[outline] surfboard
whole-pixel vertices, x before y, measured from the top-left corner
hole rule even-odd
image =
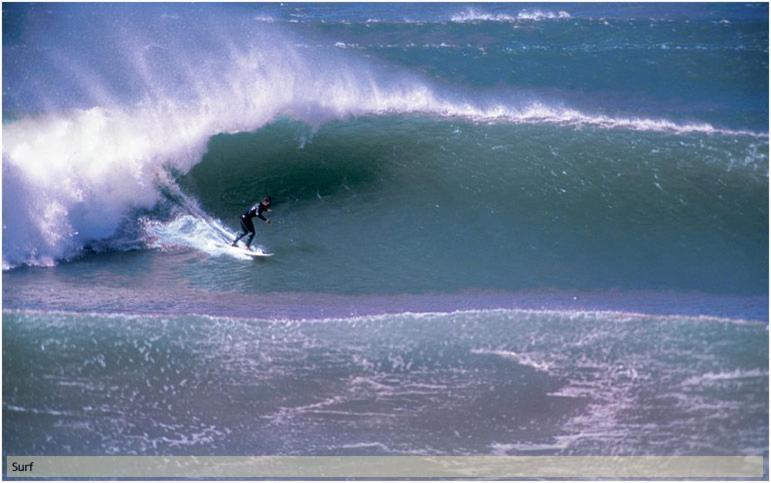
[[[254,250],[250,250],[240,247],[235,247],[228,245],[228,249],[232,252],[249,256],[254,257],[269,257],[274,255],[271,253],[267,253],[258,248]]]

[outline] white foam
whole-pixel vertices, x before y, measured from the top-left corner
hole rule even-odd
[[[379,449],[385,452],[393,452],[387,445],[379,442],[360,442],[356,443],[343,444],[338,447],[348,449],[357,449],[374,448]]]
[[[477,349],[472,349],[471,354],[481,354],[494,355],[506,359],[514,361],[521,365],[527,366],[542,372],[548,372],[550,367],[548,363],[535,360],[530,356],[526,354],[514,353],[516,352],[501,350]]]
[[[492,443],[490,447],[492,455],[499,456],[503,456],[508,455],[512,452],[523,452],[546,451],[552,451],[563,450],[568,446],[567,442],[555,443],[531,443],[524,442],[520,443]]]
[[[191,215],[180,215],[169,221],[160,221],[147,218],[140,219],[140,224],[146,236],[147,243],[149,247],[161,250],[166,250],[182,248],[192,248],[213,256],[226,256],[249,261],[252,257],[229,246],[229,242],[236,237],[218,222],[199,218]],[[258,253],[264,254],[265,252],[262,248],[254,247]],[[223,236],[222,232],[231,234],[228,238]]]
[[[553,12],[551,11],[542,11],[537,9],[535,10],[524,10],[518,13],[517,18],[520,20],[532,20],[537,21],[542,20],[565,19],[571,18],[571,16],[568,12],[564,11]]]
[[[521,10],[516,16],[508,14],[499,13],[495,14],[485,12],[472,8],[467,9],[452,16],[450,21],[458,23],[495,22],[500,22],[511,23],[523,21],[536,21],[562,19],[567,19],[571,18],[570,14],[565,11],[551,12],[553,11],[544,11],[536,9],[532,10]]]
[[[164,250],[183,248],[192,248],[206,253],[213,256],[228,256],[239,259],[246,260],[253,259],[250,255],[245,254],[242,250],[233,248],[230,244],[235,238],[236,234],[232,232],[220,221],[208,215],[198,205],[195,200],[187,196],[174,184],[167,180],[164,189],[177,202],[174,210],[177,214],[170,220],[162,221],[145,217],[138,219],[144,241],[149,247]],[[266,254],[265,250],[255,244],[251,249],[260,254]]]
[[[710,385],[733,381],[748,379],[764,378],[768,378],[768,371],[758,369],[744,370],[737,370],[721,372],[710,372],[700,375],[690,377],[681,383],[686,386],[703,385]]]

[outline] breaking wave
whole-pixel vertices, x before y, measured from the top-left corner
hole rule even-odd
[[[515,97],[495,92],[471,93],[436,84],[411,72],[384,68],[338,49],[322,54],[295,49],[289,35],[269,24],[255,34],[253,17],[244,24],[234,21],[228,33],[203,19],[194,28],[164,30],[162,35],[142,26],[139,18],[121,18],[122,31],[139,32],[123,38],[107,25],[87,42],[60,46],[71,50],[71,64],[63,70],[51,68],[52,59],[28,60],[27,75],[58,73],[77,87],[65,100],[41,91],[39,103],[47,108],[4,121],[3,170],[4,228],[3,269],[21,265],[49,265],[78,255],[96,240],[108,240],[124,227],[137,224],[137,212],[153,210],[162,197],[162,187],[171,185],[168,172],[185,173],[201,160],[210,138],[217,134],[256,130],[283,115],[316,128],[328,121],[367,115],[428,115],[443,119],[477,123],[542,124],[571,128],[620,129],[682,135],[694,134],[742,136],[767,139],[767,133],[722,128],[706,123],[588,113],[544,99]],[[566,12],[521,11],[516,20],[533,20],[570,17]],[[509,21],[472,10],[460,14],[459,21],[487,20]],[[122,81],[117,81],[104,63],[105,51]],[[90,49],[102,42],[98,62]],[[12,71],[11,79],[20,78],[24,72]],[[92,70],[82,67],[97,62]],[[166,15],[162,22],[175,22]]]

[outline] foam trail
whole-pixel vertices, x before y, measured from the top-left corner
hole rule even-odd
[[[166,199],[171,202],[172,215],[170,220],[160,220],[148,217],[141,217],[139,221],[141,237],[148,247],[161,250],[185,248],[191,248],[215,256],[225,255],[244,260],[251,260],[252,257],[231,248],[230,244],[236,235],[232,232],[219,220],[208,215],[198,204],[196,200],[184,194],[170,178],[166,176],[159,184],[159,190]],[[259,253],[267,253],[255,243],[253,249]]]
[[[218,221],[204,219],[191,215],[179,215],[170,221],[161,221],[148,218],[141,218],[140,224],[149,247],[162,250],[185,248],[191,248],[208,254],[212,256],[228,256],[243,260],[251,260],[252,257],[230,247],[229,242],[236,236],[231,234],[228,239],[223,237],[230,232]],[[258,253],[265,255],[266,251],[257,245],[254,249]]]
[[[183,193],[172,179],[167,177],[164,182],[160,187],[163,194],[173,203],[175,212],[181,212],[194,218],[205,224],[211,231],[214,235],[219,237],[221,241],[229,242],[236,236],[225,228],[220,221],[209,216],[199,205],[196,200]]]
[[[520,365],[527,366],[539,371],[548,372],[550,367],[548,363],[537,361],[525,354],[502,350],[476,349],[472,349],[471,354],[490,355],[494,355],[506,359],[514,361]]]

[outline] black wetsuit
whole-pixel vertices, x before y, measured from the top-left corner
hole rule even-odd
[[[236,246],[237,242],[243,237],[248,234],[250,235],[246,243],[247,248],[249,247],[255,235],[255,228],[253,222],[253,218],[257,217],[264,221],[268,220],[262,215],[269,208],[261,203],[258,203],[241,215],[240,220],[241,226],[243,233],[239,234],[233,243],[233,246]]]

